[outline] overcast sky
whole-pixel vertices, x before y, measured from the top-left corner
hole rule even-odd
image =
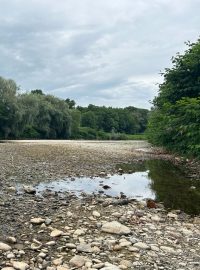
[[[23,90],[42,89],[46,92],[64,98],[74,99],[78,105],[86,105],[91,104],[119,107],[131,106],[148,108],[152,105],[148,102],[156,95],[158,88],[156,84],[160,83],[162,79],[159,72],[170,66],[170,58],[179,51],[183,52],[185,48],[184,41],[196,41],[200,33],[200,0],[27,0],[0,0],[0,76],[14,79]]]

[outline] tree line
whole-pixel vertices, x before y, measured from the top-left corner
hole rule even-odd
[[[127,139],[126,134],[139,134],[144,132],[147,126],[148,110],[131,107],[124,108],[100,107],[91,104],[87,107],[76,106],[75,101],[68,98],[64,100],[51,95],[45,94],[40,89],[32,90],[31,92],[21,93],[15,81],[1,77],[0,78],[0,138],[3,139],[84,139]]]
[[[153,102],[154,107],[153,107],[149,121],[148,128],[148,137],[151,142],[156,145],[160,145],[170,150],[177,152],[181,154],[195,156],[200,158],[200,39],[194,43],[187,42],[188,48],[183,54],[178,54],[172,58],[172,68],[167,68],[163,74],[164,78],[164,82],[159,87],[159,93]]]

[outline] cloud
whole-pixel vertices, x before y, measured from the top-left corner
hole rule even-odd
[[[27,90],[38,88],[62,98],[74,98],[79,105],[86,105],[92,103],[97,105],[118,106],[132,106],[148,108],[152,105],[148,102],[157,94],[157,83],[162,82],[158,73],[166,67],[170,66],[170,58],[178,51],[182,52],[185,48],[184,41],[189,40],[194,41],[198,38],[200,19],[198,10],[199,0],[151,0],[147,1],[141,0],[81,0],[45,0],[41,1],[37,0],[26,1],[22,0],[2,0],[0,12],[0,57],[1,61],[0,70],[0,75],[15,79],[22,89]]]

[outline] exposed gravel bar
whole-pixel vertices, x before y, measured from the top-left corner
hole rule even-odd
[[[23,270],[30,269],[35,270],[42,269],[53,270],[80,269],[87,270],[98,269],[107,270],[130,269],[169,269],[173,270],[194,269],[200,269],[200,217],[191,217],[177,210],[167,212],[161,204],[156,203],[156,208],[149,208],[145,201],[140,202],[133,200],[85,194],[79,198],[69,192],[62,194],[46,191],[41,198],[35,195],[33,185],[42,181],[49,181],[63,177],[88,176],[96,176],[117,173],[116,164],[130,162],[136,162],[153,157],[157,158],[162,154],[154,152],[146,142],[115,142],[51,141],[33,142],[29,141],[17,143],[0,143],[0,184],[1,188],[0,207],[0,268],[4,270]],[[22,195],[16,192],[15,185],[19,182],[25,184],[25,191]],[[162,158],[168,158],[167,154]]]

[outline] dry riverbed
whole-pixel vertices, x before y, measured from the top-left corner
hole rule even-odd
[[[145,142],[112,142],[54,141],[32,142],[27,142],[4,143],[0,144],[0,194],[0,268],[4,270],[24,270],[29,269],[36,270],[40,269],[55,270],[82,269],[87,270],[98,269],[107,270],[130,269],[169,269],[173,270],[194,269],[200,269],[200,218],[190,216],[178,210],[167,212],[161,204],[156,203],[156,208],[148,208],[145,201],[138,201],[125,198],[112,198],[100,194],[92,195],[82,194],[81,198],[69,192],[59,193],[46,190],[42,196],[35,196],[33,187],[38,183],[67,177],[71,178],[83,176],[93,177],[98,176],[104,177],[108,174],[121,173],[118,169],[117,164],[137,162],[151,158],[171,158],[155,151]],[[17,188],[18,183],[24,186],[24,192],[19,194]],[[177,163],[180,160],[173,158]]]

